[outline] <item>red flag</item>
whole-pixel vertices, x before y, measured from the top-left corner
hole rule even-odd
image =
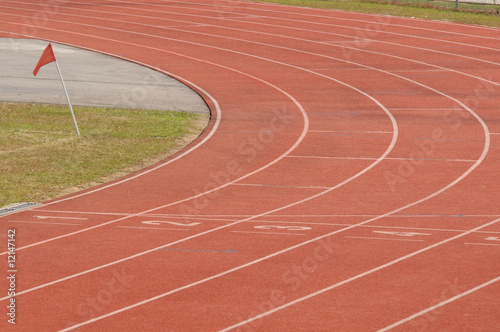
[[[33,72],[34,76],[36,76],[38,72],[41,67],[56,60],[54,53],[52,49],[51,43],[49,43],[49,44],[45,49],[38,62]]]

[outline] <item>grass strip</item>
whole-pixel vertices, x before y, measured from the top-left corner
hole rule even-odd
[[[191,113],[86,107],[73,107],[82,136],[77,136],[68,107],[63,106],[15,103],[0,103],[0,207],[18,202],[40,202],[104,183],[140,169],[159,161],[176,152],[199,135],[208,122],[208,116]]]

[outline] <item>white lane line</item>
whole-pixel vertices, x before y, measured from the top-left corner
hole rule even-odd
[[[62,223],[48,222],[44,222],[30,221],[12,220],[7,222],[15,223],[26,223],[37,224],[54,225],[81,225],[79,224]]]
[[[483,245],[496,246],[500,246],[500,244],[486,243],[464,243],[467,245]]]
[[[309,130],[310,133],[358,133],[365,134],[363,133],[374,134],[392,134],[392,132],[390,131],[337,131],[319,130]]]
[[[462,293],[448,299],[428,308],[408,317],[377,331],[378,332],[384,332],[394,328],[425,314],[431,311],[462,298],[474,292],[490,285],[496,282],[500,281],[500,277],[491,280]]]
[[[444,69],[418,69],[414,70],[410,69],[405,69],[401,70],[388,70],[391,72],[418,72],[416,73],[423,72],[446,72],[446,70]],[[438,109],[436,110],[440,110],[442,109]]]
[[[344,160],[374,160],[377,158],[371,157],[344,157],[322,156],[311,156],[295,155],[291,155],[286,158],[300,158],[317,159],[321,159]],[[393,157],[387,157],[386,160],[398,160],[421,161],[434,161],[457,162],[476,162],[476,160],[464,159],[417,159],[413,158]]]
[[[451,107],[444,108],[421,108],[410,107],[406,108],[390,108],[391,111],[462,111],[462,109],[456,108],[449,108]]]
[[[57,210],[45,209],[41,210],[33,209],[32,212],[42,213],[46,212],[53,213],[61,213],[76,214],[89,215],[118,216],[130,216],[136,214],[134,213],[121,213],[101,212],[85,211],[81,211],[61,210]]]
[[[409,239],[391,238],[386,238],[370,237],[352,236],[346,236],[347,238],[364,239],[377,240],[381,240],[400,241],[409,241],[418,242],[422,242],[425,240]]]
[[[299,233],[288,233],[282,232],[284,233],[274,232],[267,232],[249,231],[231,231],[229,232],[236,233],[243,233],[260,234],[265,234],[282,235],[305,235],[307,234]]]
[[[154,230],[166,230],[183,231],[191,231],[188,229],[180,229],[162,228],[144,227],[125,226],[117,226],[117,228],[134,229]]]
[[[354,71],[368,71],[371,69],[363,68],[310,68],[310,70],[319,71],[347,71],[345,70]]]
[[[151,217],[161,217],[184,218],[191,218],[206,219],[224,217],[232,217],[241,218],[250,217],[253,215],[232,215],[226,214],[216,215],[212,214],[202,215],[174,214],[145,214],[142,216]],[[394,214],[387,217],[397,218],[400,217],[410,218],[417,217],[500,217],[500,214],[488,215],[484,214],[482,215],[478,214],[456,215],[423,214]],[[298,215],[294,214],[286,215],[272,214],[273,217],[313,217],[321,218],[326,217],[374,217],[378,215],[369,215],[365,214],[361,215],[351,214],[329,214],[325,215],[313,214],[304,214]],[[96,212],[74,211],[46,210],[42,211],[59,212],[81,214],[107,215],[130,216],[135,214],[133,213],[116,213]]]
[[[327,189],[331,187],[326,186],[304,186],[284,185],[278,185],[264,184],[260,184],[240,183],[236,183],[233,185],[240,186],[250,186],[263,187],[282,188],[289,188],[296,189],[294,188],[301,189]]]
[[[245,320],[224,329],[220,330],[220,332],[226,332],[236,328],[247,324],[259,319],[263,318],[276,312],[287,308],[298,303],[305,301],[311,298],[329,291],[343,285],[366,276],[386,268],[430,250],[434,248],[468,235],[473,232],[490,226],[500,221],[500,218],[478,227],[473,230],[465,232],[442,241],[436,243],[411,253],[362,273],[312,293],[296,299],[278,307]]]
[[[81,220],[86,220],[89,218],[76,217],[72,217],[50,216],[42,216],[36,215],[35,218],[40,219],[64,219]]]

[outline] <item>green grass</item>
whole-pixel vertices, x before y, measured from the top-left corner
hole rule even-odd
[[[74,108],[81,135],[77,136],[68,107],[64,106],[0,103],[0,207],[8,204],[27,201],[40,202],[109,181],[154,163],[175,152],[199,135],[208,122],[208,116],[177,112],[79,107]]]
[[[393,16],[412,17],[423,19],[442,20],[459,23],[474,24],[487,26],[500,27],[500,17],[496,12],[495,6],[473,5],[468,5],[461,2],[459,10],[454,10],[454,2],[419,0],[398,0],[394,3],[390,0],[349,0],[345,1],[327,0],[255,0],[255,1],[314,8],[332,9],[339,10],[365,13],[389,15]]]

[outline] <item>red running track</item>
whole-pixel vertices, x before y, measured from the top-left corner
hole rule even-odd
[[[1,218],[3,251],[7,249],[7,229],[17,229],[16,325],[9,324],[4,313],[1,330],[48,331],[497,331],[500,324],[500,192],[500,119],[498,104],[500,77],[500,29],[450,23],[233,1],[128,1],[116,0],[62,1],[3,1],[1,5],[0,30],[3,37],[42,39],[90,49],[140,63],[177,78],[199,92],[213,111],[210,125],[200,137],[179,154],[132,176]],[[9,283],[1,283],[1,305],[7,312]],[[1,253],[7,263],[7,250]]]

